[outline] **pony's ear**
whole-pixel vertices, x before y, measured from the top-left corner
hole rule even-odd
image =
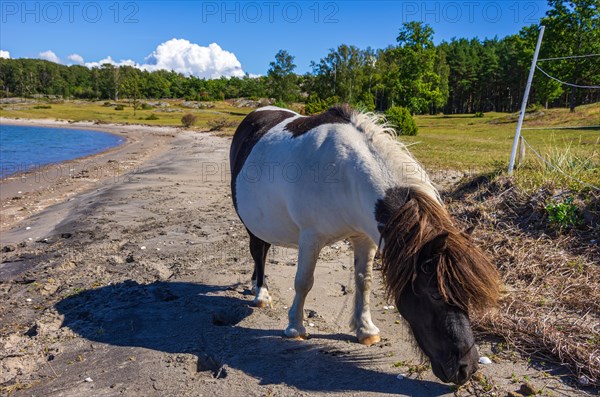
[[[433,254],[437,254],[440,253],[446,249],[447,245],[447,241],[449,234],[448,232],[443,232],[437,236],[429,242],[430,248]]]
[[[472,235],[474,230],[475,230],[476,226],[474,225],[473,225],[469,227],[462,232],[470,236]]]
[[[442,253],[446,249],[447,245],[447,241],[449,234],[448,232],[442,232],[427,243],[424,246],[421,251],[421,258],[424,260],[430,259],[435,255]]]

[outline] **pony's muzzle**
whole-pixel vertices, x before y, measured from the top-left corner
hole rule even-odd
[[[452,382],[458,385],[461,385],[467,382],[471,377],[478,369],[478,352],[474,344],[465,355],[458,363],[458,369],[456,373]]]
[[[467,382],[471,378],[472,374],[476,372],[478,368],[478,364],[476,363],[466,363],[460,365],[453,383],[458,384],[456,385],[461,385]]]
[[[456,358],[451,358],[443,364],[432,362],[432,369],[435,375],[441,380],[446,383],[453,383],[459,385],[465,384],[478,369],[478,353],[474,344],[460,359],[456,360]]]

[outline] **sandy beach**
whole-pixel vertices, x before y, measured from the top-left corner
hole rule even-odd
[[[167,148],[166,143],[178,133],[176,128],[149,127],[133,125],[118,125],[96,124],[92,122],[84,122],[70,123],[65,121],[0,118],[0,124],[94,130],[110,133],[125,139],[124,143],[107,151],[69,161],[34,168],[25,172],[19,172],[0,180],[0,206],[1,210],[0,229],[1,234],[0,243],[4,244],[25,238],[38,238],[50,231],[51,224],[37,225],[36,230],[22,235],[8,232],[19,221],[31,217],[47,207],[68,200],[79,193],[104,183],[112,183],[144,162]]]
[[[343,241],[324,248],[316,271],[314,287],[306,301],[309,341],[292,341],[282,337],[292,299],[296,251],[276,248],[269,255],[266,271],[275,308],[259,309],[251,307],[250,277],[253,272],[246,231],[234,212],[229,191],[228,155],[230,139],[204,133],[168,128],[77,123],[68,127],[99,130],[124,135],[128,142],[107,152],[9,178],[1,183],[0,344],[0,395],[23,396],[353,396],[403,395],[408,396],[453,396],[455,389],[438,381],[424,363],[397,311],[386,302],[378,271],[372,297],[374,322],[380,327],[383,341],[368,348],[356,343],[348,328],[354,291],[350,245]],[[526,377],[533,386],[560,396],[586,395],[563,384],[558,370],[550,375],[515,355],[511,360],[496,356],[489,340],[479,340],[480,354],[494,358],[492,364],[483,366],[472,384],[457,393],[470,396],[492,379],[500,397],[521,387],[512,380]],[[49,125],[46,121],[18,121],[35,125]]]

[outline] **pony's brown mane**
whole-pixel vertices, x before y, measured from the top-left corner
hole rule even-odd
[[[480,248],[473,243],[470,237],[461,231],[453,224],[449,214],[438,201],[415,189],[407,189],[407,201],[391,214],[381,234],[384,244],[382,252],[382,268],[388,294],[397,302],[404,288],[416,279],[419,254],[424,245],[443,233],[448,233],[446,247],[437,262],[437,278],[441,294],[445,301],[458,306],[465,311],[481,311],[497,304],[500,288],[499,275],[496,269],[490,262]]]

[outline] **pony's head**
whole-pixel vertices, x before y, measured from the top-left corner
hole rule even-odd
[[[500,286],[498,272],[479,248],[475,246],[469,234],[461,231],[452,224],[449,214],[438,201],[424,193],[410,189],[402,189],[404,195],[401,206],[389,210],[385,224],[379,225],[384,246],[382,252],[382,268],[388,294],[394,299],[400,313],[407,321],[420,348],[430,360],[434,374],[444,382],[465,383],[476,370],[479,359],[469,319],[469,311],[479,311],[496,304]]]

